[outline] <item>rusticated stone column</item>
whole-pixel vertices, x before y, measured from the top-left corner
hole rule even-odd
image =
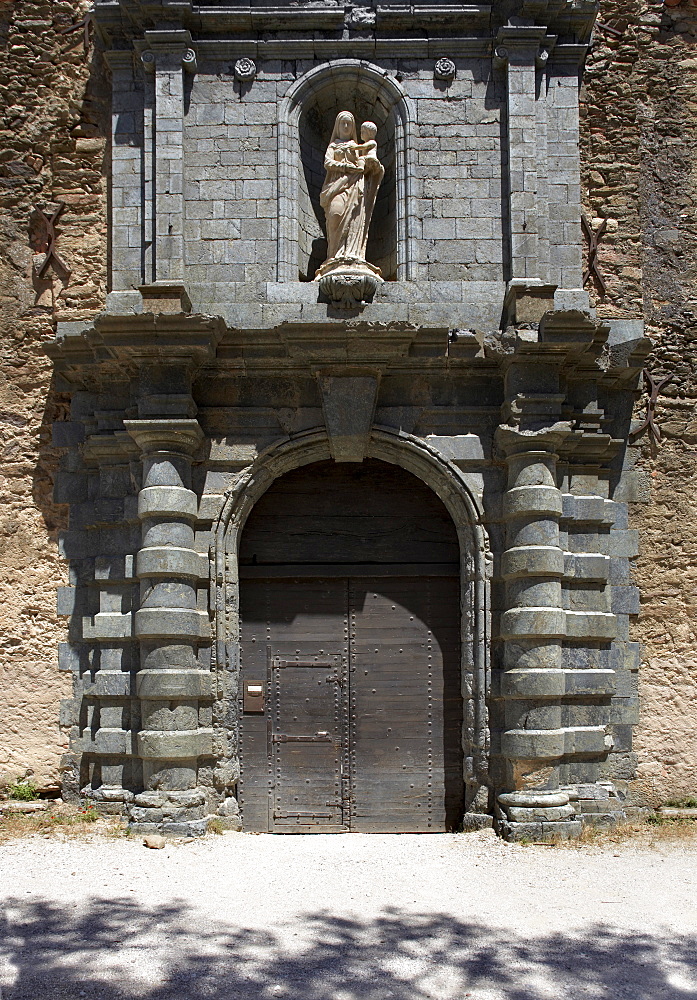
[[[142,527],[142,545],[137,558],[136,574],[140,581],[140,606],[135,615],[135,635],[140,642],[141,661],[136,690],[141,704],[141,728],[137,737],[137,754],[142,758],[144,791],[136,796],[130,818],[139,830],[197,834],[205,832],[207,807],[204,791],[198,787],[199,759],[212,755],[211,673],[200,661],[200,649],[211,641],[208,614],[197,608],[197,580],[206,575],[206,558],[194,549],[194,524],[197,514],[197,496],[191,488],[192,457],[203,436],[197,421],[186,417],[127,420],[125,426],[143,452],[143,484],[138,497],[138,511]]]
[[[502,616],[501,634],[504,644],[500,694],[504,705],[504,730],[500,741],[507,789],[498,796],[502,832],[509,837],[556,835],[568,836],[580,834],[580,821],[569,819],[575,814],[567,793],[559,791],[558,760],[564,755],[566,734],[561,721],[565,678],[562,668],[562,640],[566,633],[566,615],[562,605],[562,578],[564,574],[564,552],[560,546],[559,521],[562,511],[562,496],[556,478],[557,449],[569,432],[569,425],[559,422],[540,430],[522,431],[512,427],[499,426],[496,442],[505,454],[508,470],[508,485],[504,500],[507,545],[502,557],[502,576],[505,580],[506,608]]]

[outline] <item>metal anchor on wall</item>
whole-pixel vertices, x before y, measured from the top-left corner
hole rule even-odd
[[[59,269],[68,280],[72,272],[56,250],[56,243],[58,235],[56,228],[57,221],[67,205],[61,201],[51,215],[36,205],[35,209],[45,223],[47,244],[44,259],[36,269],[37,278],[45,279],[49,266],[53,265],[54,269]]]
[[[75,24],[69,26],[61,30],[60,34],[66,35],[70,35],[82,30],[83,34],[82,39],[78,38],[73,41],[68,47],[68,51],[76,46],[82,40],[84,46],[85,58],[89,55],[90,38],[90,34],[93,21],[92,7],[85,14],[83,18]]]
[[[646,369],[643,373],[648,395],[646,403],[646,412],[643,420],[639,427],[630,434],[630,438],[633,443],[647,430],[653,442],[658,445],[662,437],[660,427],[655,420],[659,394],[666,385],[673,380],[674,376],[670,374],[660,379],[655,379]]]
[[[584,213],[582,213],[581,218],[583,230],[588,240],[588,266],[584,272],[581,285],[585,286],[592,274],[595,277],[601,289],[603,297],[607,292],[607,288],[605,280],[597,266],[598,247],[599,243],[606,231],[607,227],[607,220],[603,220],[597,231],[594,232]]]

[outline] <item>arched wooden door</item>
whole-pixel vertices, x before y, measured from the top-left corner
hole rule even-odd
[[[459,550],[455,528],[440,499],[418,478],[396,466],[371,459],[358,465],[324,462],[300,468],[276,480],[254,508],[243,531],[240,554],[241,656],[240,719],[240,800],[244,830],[283,832],[395,832],[452,830],[460,821],[463,803],[462,710],[460,671]]]

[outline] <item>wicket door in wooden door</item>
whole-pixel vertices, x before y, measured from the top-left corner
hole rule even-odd
[[[344,759],[343,734],[344,725],[342,659],[341,654],[329,655],[315,652],[314,656],[292,658],[274,655],[271,662],[273,793],[273,830],[300,830],[308,827],[315,832],[342,829],[344,825],[342,793],[342,778]]]
[[[347,788],[346,732],[347,658],[347,581],[343,579],[246,579],[241,590],[241,644],[240,801],[245,831],[298,832],[331,832],[347,829],[343,797]],[[263,690],[264,698],[258,705],[244,699],[250,688]]]

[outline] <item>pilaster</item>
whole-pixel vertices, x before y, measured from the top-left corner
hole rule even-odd
[[[104,55],[111,77],[112,106],[111,149],[111,206],[112,291],[118,292],[128,290],[142,283],[143,226],[146,221],[140,196],[141,180],[148,175],[143,165],[143,138],[140,123],[143,96],[141,92],[142,84],[135,71],[134,52],[130,50],[108,50]]]
[[[191,36],[188,30],[145,32],[145,47],[141,52],[141,59],[146,73],[152,74],[151,99],[145,106],[145,199],[150,211],[145,227],[146,282],[182,282],[184,273],[184,71],[194,72],[197,59],[191,45]]]

